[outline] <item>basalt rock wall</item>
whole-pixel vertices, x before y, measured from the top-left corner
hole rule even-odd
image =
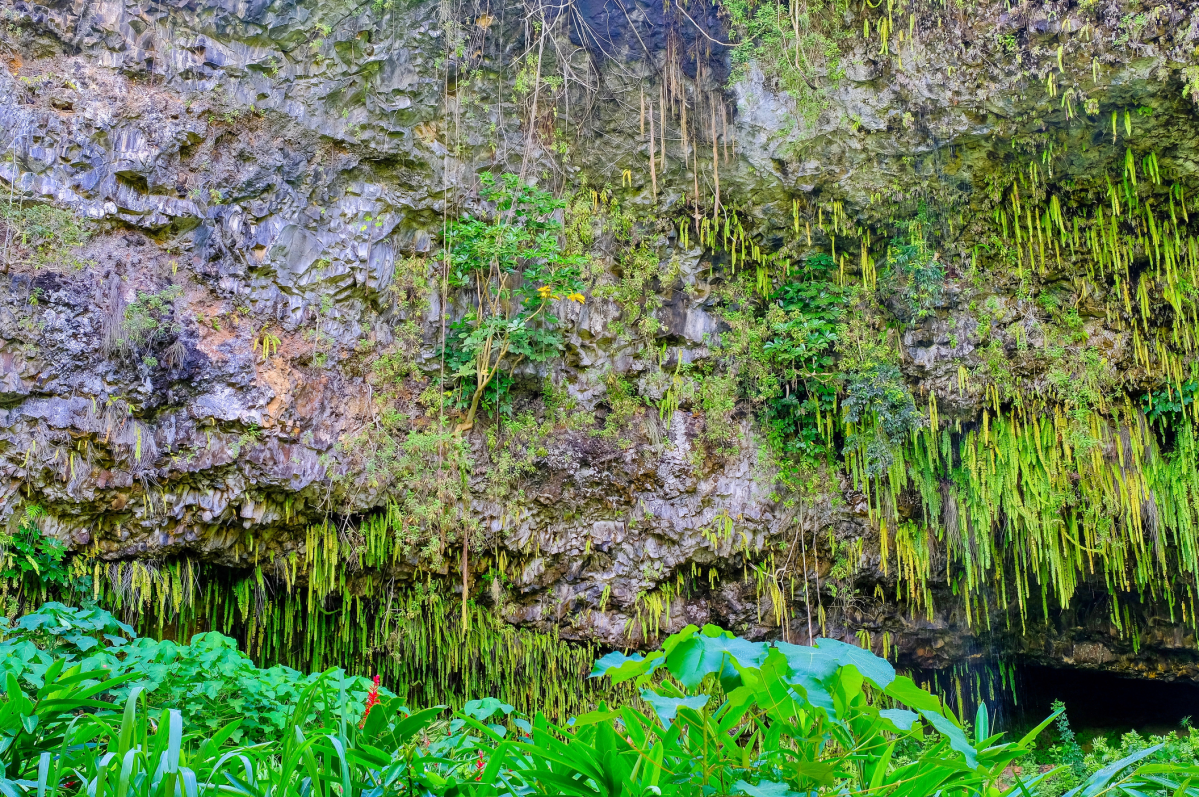
[[[333,522],[345,543],[404,486],[378,477],[357,439],[380,426],[380,358],[404,364],[386,399],[419,429],[429,422],[426,391],[444,375],[440,336],[471,309],[469,298],[442,291],[435,258],[447,222],[480,211],[480,174],[513,173],[573,199],[562,216],[621,212],[634,221],[636,246],[602,226],[584,242],[591,262],[585,302],[559,302],[559,356],[513,369],[512,412],[463,430],[472,461],[462,502],[477,523],[464,589],[512,623],[611,645],[638,644],[687,623],[714,622],[755,637],[834,635],[884,645],[905,664],[939,668],[1006,650],[1045,663],[1115,669],[1155,677],[1199,677],[1193,619],[1151,594],[1113,616],[1101,570],[1092,568],[1072,605],[1032,605],[1023,620],[992,600],[968,619],[940,548],[919,602],[885,552],[870,497],[846,467],[829,467],[798,499],[778,486],[778,463],[756,407],[730,380],[724,410],[696,394],[662,404],[680,365],[719,372],[736,260],[701,241],[698,214],[716,193],[745,220],[762,250],[829,251],[856,280],[899,221],[930,207],[958,211],[935,245],[944,284],[919,311],[882,299],[905,384],[921,408],[932,394],[942,423],[977,425],[999,380],[982,377],[999,357],[1025,394],[1052,389],[1045,327],[1072,306],[1085,344],[1133,401],[1171,381],[1143,366],[1135,336],[1077,283],[1078,264],[1051,258],[1032,286],[976,270],[1003,187],[1035,161],[1069,205],[1070,186],[1122,170],[1134,125],[1138,159],[1151,151],[1181,188],[1199,196],[1198,11],[1194,4],[1105,2],[907,6],[888,15],[849,3],[812,9],[837,56],[803,53],[802,85],[786,86],[768,48],[731,47],[737,19],[719,6],[600,1],[555,7],[421,2],[3,2],[0,47],[0,186],[6,208],[0,295],[0,512],[14,528],[31,504],[45,509],[40,528],[91,561],[160,563],[180,556],[239,571],[310,554],[311,526]],[[457,549],[391,564],[396,579],[460,578]],[[87,239],[32,228],[28,207],[69,210]],[[631,248],[654,261],[632,300],[602,286],[628,286]],[[653,176],[647,155],[646,106],[659,125]],[[874,232],[858,255],[856,237],[830,232],[830,224]],[[921,502],[908,490],[895,513],[920,518]],[[530,91],[527,71],[536,61],[554,78]],[[709,442],[716,413],[733,445]],[[137,345],[129,344],[129,319],[146,321]],[[772,593],[767,568],[790,579]],[[538,428],[511,424],[524,411]]]

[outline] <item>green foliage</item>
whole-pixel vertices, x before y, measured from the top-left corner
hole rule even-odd
[[[521,185],[516,175],[505,175],[498,181],[488,172],[482,176],[481,198],[496,205],[489,219],[466,216],[452,223],[446,234],[445,249],[451,286],[461,290],[470,309],[461,320],[454,322],[447,337],[445,358],[458,383],[459,404],[468,408],[463,427],[472,426],[480,403],[498,409],[517,366],[523,361],[542,362],[558,351],[560,344],[556,318],[549,313],[552,302],[564,297],[582,302],[581,256],[566,253],[560,241],[562,225],[553,215],[566,204],[534,186]]]
[[[734,792],[752,795],[828,789],[831,793],[854,794],[864,791],[891,794],[965,793],[967,787],[994,783],[1005,765],[1025,751],[1021,745],[993,745],[998,736],[971,744],[957,721],[936,697],[920,690],[908,678],[897,676],[890,664],[865,650],[833,640],[820,639],[815,647],[749,642],[707,625],[702,631],[691,625],[666,640],[661,650],[644,657],[612,653],[597,662],[595,675],[609,674],[616,682],[635,679],[663,727],[680,726],[677,758],[668,745],[663,766],[685,793],[701,793],[705,786],[734,784]],[[895,769],[890,765],[897,738],[921,736],[928,727],[939,737],[919,762]],[[750,754],[759,733],[762,740],[756,755]],[[737,744],[752,729],[746,748]],[[685,740],[700,743],[690,750]]]
[[[63,542],[42,534],[36,519],[42,514],[40,507],[30,506],[19,522],[15,533],[6,537],[0,534],[0,579],[5,586],[5,590],[13,589],[22,600],[44,600],[50,592],[67,589],[71,584],[72,580],[69,568],[64,562],[67,548]]]
[[[125,307],[121,328],[124,347],[134,351],[152,347],[160,343],[165,343],[167,338],[178,335],[182,328],[174,319],[174,301],[182,295],[182,288],[177,285],[172,285],[162,290],[155,292],[138,291],[136,300]]]
[[[644,411],[644,403],[636,393],[634,387],[628,380],[610,372],[605,379],[606,389],[606,401],[610,410],[604,421],[603,427],[592,431],[590,435],[616,441],[621,448],[626,448],[631,445],[630,432],[630,425],[635,417]]]
[[[1180,70],[1180,77],[1183,83],[1183,96],[1189,98],[1199,106],[1199,66],[1192,65],[1184,67]]]
[[[1143,399],[1144,411],[1147,419],[1161,426],[1170,425],[1183,419],[1182,414],[1187,407],[1192,404],[1199,393],[1199,380],[1188,379],[1176,388],[1168,385],[1162,389],[1148,393]]]
[[[37,267],[63,264],[77,270],[85,265],[75,254],[75,250],[90,239],[90,231],[73,212],[46,205],[27,205],[7,203],[0,207],[0,221],[5,229],[0,238],[0,251],[6,254],[9,263],[28,262]]]
[[[28,691],[40,690],[53,680],[56,665],[77,668],[81,684],[88,686],[113,678],[97,695],[116,701],[136,691],[142,693],[154,717],[175,708],[194,729],[212,733],[234,720],[240,720],[230,739],[261,742],[282,733],[303,691],[318,681],[324,689],[316,694],[317,708],[331,704],[340,688],[351,708],[361,712],[371,684],[368,678],[346,676],[338,669],[317,677],[282,666],[260,669],[238,649],[235,641],[216,632],[196,634],[187,645],[137,637],[131,628],[100,608],[78,609],[51,602],[0,630],[0,672]]]
[[[766,78],[793,97],[800,115],[809,123],[827,106],[826,91],[817,85],[830,81],[834,83],[843,76],[839,40],[845,36],[837,20],[848,5],[838,0],[817,0],[803,4],[793,0],[784,6],[753,0],[722,0],[721,5],[728,16],[730,36],[738,45],[731,51],[735,77],[744,77],[751,66],[758,65]]]
[[[1097,736],[1091,740],[1091,750],[1083,756],[1079,770],[1085,777],[1092,777],[1102,770],[1130,757],[1149,751],[1146,760],[1154,764],[1199,767],[1199,735],[1183,721],[1187,735],[1172,733],[1146,738],[1134,731],[1129,731],[1114,740],[1104,736]],[[1076,752],[1069,748],[1064,748],[1068,762],[1072,767]]]
[[[1196,434],[1190,423],[1175,427],[1172,451],[1162,452],[1149,425],[1130,403],[1109,408],[1111,420],[1094,411],[1076,416],[1059,411],[1050,416],[1014,411],[996,416],[985,410],[982,425],[955,438],[949,428],[922,427],[912,435],[888,480],[875,494],[871,502],[879,520],[896,529],[895,553],[903,579],[919,572],[911,586],[917,603],[923,602],[934,543],[948,552],[949,570],[964,592],[968,622],[973,611],[983,621],[982,594],[996,595],[1004,611],[1018,610],[1021,623],[1034,605],[1048,618],[1050,597],[1067,607],[1081,584],[1094,573],[1119,588],[1108,601],[1111,623],[1122,632],[1132,631],[1127,603],[1156,592],[1171,607],[1187,600],[1187,622],[1191,622],[1190,587],[1199,563],[1189,552],[1197,548],[1199,478]],[[926,508],[923,523],[902,523],[893,504],[900,490],[916,488]],[[1159,544],[1145,546],[1145,505],[1152,503]],[[942,507],[952,500],[954,513],[942,513]],[[991,529],[994,533],[976,534],[971,529]],[[1104,451],[1117,451],[1118,457],[1103,457]],[[1129,634],[1135,651],[1139,635]]]
[[[731,417],[736,407],[737,395],[735,374],[713,373],[703,378],[699,383],[698,391],[699,405],[704,414],[704,429],[701,438],[708,450],[718,456],[730,456],[736,453],[739,436]]]
[[[835,352],[839,325],[843,323],[851,293],[830,280],[835,266],[831,257],[821,253],[807,258],[798,279],[784,283],[778,288],[766,313],[770,336],[762,347],[762,359],[781,384],[766,404],[765,422],[776,447],[790,456],[805,459],[828,455],[831,423],[840,376],[835,367]]]
[[[618,263],[619,278],[615,281],[603,283],[596,286],[592,293],[596,298],[613,300],[621,309],[621,318],[608,326],[615,336],[632,339],[638,338],[651,339],[660,331],[661,325],[654,313],[663,306],[661,291],[670,289],[679,274],[678,263],[672,259],[663,270],[658,254],[645,240],[636,245],[630,247],[621,254]],[[661,290],[653,290],[655,280]]]
[[[1060,793],[1061,789],[1068,789],[1079,785],[1086,777],[1100,768],[1096,767],[1089,772],[1084,761],[1084,753],[1067,718],[1065,706],[1060,700],[1054,700],[1053,710],[1057,715],[1054,725],[1059,742],[1050,749],[1051,763],[1061,768],[1055,776],[1048,778],[1042,789],[1047,787]]]
[[[214,731],[186,724],[181,710],[165,709],[153,723],[143,709],[144,693],[135,688],[124,700],[119,713],[93,697],[122,683],[122,678],[90,684],[86,674],[58,659],[47,672],[46,684],[30,697],[21,694],[10,677],[7,701],[0,709],[0,791],[6,795],[78,793],[98,797],[162,797],[237,794],[320,797],[332,793],[354,797],[385,780],[383,754],[371,741],[396,751],[431,719],[428,713],[410,719],[394,699],[384,699],[361,721],[367,730],[358,730],[361,707],[353,705],[338,680],[319,675],[300,695],[288,717],[286,728],[265,745],[233,746],[242,721],[235,720]],[[406,794],[417,794],[416,786],[444,785],[443,778],[430,782],[408,779]]]
[[[932,314],[934,308],[940,301],[944,290],[945,272],[943,265],[939,261],[939,253],[933,251],[925,236],[929,224],[926,209],[922,206],[918,217],[907,223],[907,236],[894,238],[888,249],[886,265],[880,285],[902,303],[912,319],[919,321]]]
[[[846,387],[846,395],[842,403],[845,421],[855,427],[846,440],[846,451],[860,455],[864,472],[871,477],[879,476],[890,468],[907,436],[921,425],[921,417],[915,406],[913,398],[897,365],[885,363],[848,375]]]
[[[1052,770],[1031,792],[1031,797],[1057,797],[1064,793],[1069,797],[1102,794],[1138,794],[1129,787],[1128,779],[1142,779],[1163,790],[1166,783],[1177,783],[1178,774],[1185,773],[1192,776],[1199,771],[1199,737],[1194,734],[1168,733],[1159,736],[1143,737],[1135,731],[1129,731],[1115,738],[1111,735],[1097,735],[1089,741],[1090,752],[1084,752],[1062,714],[1055,722],[1058,738],[1056,743],[1048,746],[1040,745],[1017,763],[1027,771],[1039,768]],[[1140,764],[1137,769],[1129,771],[1129,767]],[[1062,705],[1055,701],[1055,711]]]
[[[473,461],[468,442],[446,423],[433,422],[420,428],[412,428],[404,414],[385,406],[378,423],[339,443],[343,462],[354,465],[337,479],[342,490],[348,493],[364,486],[388,495],[388,502],[380,521],[387,527],[391,543],[389,559],[410,558],[436,569],[442,566],[446,549],[477,530],[477,521],[465,510]],[[315,576],[322,585],[338,582],[337,559],[322,559],[324,570]]]
[[[229,794],[298,797],[394,795],[398,797],[508,797],[548,793],[585,797],[769,795],[926,797],[930,794],[1002,797],[1033,794],[1062,767],[1031,777],[1012,775],[1008,765],[1028,756],[1036,736],[1053,718],[1016,743],[989,732],[985,708],[978,713],[972,735],[941,702],[868,651],[835,640],[819,639],[815,647],[748,642],[713,627],[686,627],[648,655],[611,653],[594,663],[593,676],[637,684],[643,704],[601,705],[561,726],[539,713],[525,716],[508,703],[488,697],[468,701],[445,723],[441,705],[413,713],[387,692],[369,693],[361,703],[348,680],[336,673],[310,676],[304,689],[288,699],[283,719],[251,746],[238,738],[246,722],[237,718],[214,729],[186,709],[168,705],[146,712],[147,692],[133,684],[134,672],[115,676],[57,658],[44,669],[36,687],[7,673],[7,700],[0,704],[0,791],[7,795],[77,793],[97,797],[163,797]],[[1195,797],[1199,788],[1180,779],[1194,772],[1183,765],[1154,763],[1160,745],[1141,749],[1101,769],[1082,784],[1083,794],[1122,793]]]

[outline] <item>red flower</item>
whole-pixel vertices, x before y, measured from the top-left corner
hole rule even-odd
[[[484,768],[485,768],[483,752],[480,749],[478,757],[476,764],[476,768],[477,772],[481,773]],[[476,777],[476,781],[481,781],[481,774]]]
[[[358,726],[360,729],[364,728],[366,722],[372,708],[379,703],[378,693],[381,679],[379,675],[375,675],[370,690],[369,690],[365,706],[365,710]]]

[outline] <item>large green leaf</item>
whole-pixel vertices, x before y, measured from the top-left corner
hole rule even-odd
[[[667,654],[666,663],[668,670],[685,688],[692,689],[698,687],[704,678],[711,674],[722,674],[728,668],[760,667],[766,658],[766,644],[754,643],[740,638],[709,624],[698,634],[689,634],[677,642]]]
[[[967,764],[972,768],[978,766],[977,753],[966,737],[964,731],[954,722],[938,712],[921,709],[919,713],[939,732],[947,738],[952,749],[962,754]]]
[[[898,676],[887,687],[884,691],[886,695],[913,709],[941,712],[942,708],[940,700],[934,695],[920,688],[908,676]]]
[[[606,676],[610,677],[617,684],[644,674],[650,673],[664,662],[665,657],[660,653],[648,659],[638,652],[628,656],[617,651],[612,651],[596,661],[589,677],[596,678]]]
[[[853,665],[869,681],[877,688],[884,689],[896,679],[895,669],[890,663],[869,651],[837,640],[818,638],[815,645],[820,652],[831,655],[840,666]]]
[[[1092,775],[1086,782],[1067,793],[1064,797],[1095,797],[1103,793],[1120,772],[1132,765],[1152,755],[1161,749],[1165,744],[1158,744],[1143,749],[1104,767]]]
[[[514,707],[495,698],[490,697],[481,699],[468,701],[463,706],[462,713],[481,721],[485,721],[497,713],[510,714]]]
[[[734,793],[746,794],[750,797],[806,797],[810,792],[803,793],[794,791],[785,783],[763,781],[755,785],[739,779],[734,785]]]
[[[640,696],[652,707],[661,721],[668,724],[676,718],[679,708],[686,707],[699,710],[706,706],[711,697],[702,694],[688,697],[672,697],[659,694],[649,689],[643,689]]]
[[[879,716],[890,722],[900,731],[907,731],[911,730],[913,725],[918,718],[917,714],[913,712],[901,709],[884,709],[879,712]]]
[[[786,643],[777,643],[776,648],[785,658],[790,671],[788,682],[799,690],[801,695],[812,705],[830,713],[835,710],[831,689],[833,680],[839,668],[837,660],[830,654],[812,647],[795,645]]]

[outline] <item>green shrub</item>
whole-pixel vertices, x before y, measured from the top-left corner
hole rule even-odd
[[[802,459],[828,456],[831,434],[827,423],[835,412],[836,396],[841,375],[836,369],[835,345],[838,339],[838,325],[844,322],[851,293],[831,280],[836,264],[828,254],[819,253],[806,258],[796,280],[782,284],[772,298],[772,305],[767,312],[770,336],[761,349],[765,362],[780,384],[766,405],[765,422],[775,445],[786,454]]]
[[[28,262],[38,267],[60,264],[76,269],[82,268],[84,264],[75,254],[75,250],[90,238],[90,231],[73,212],[48,205],[27,205],[7,203],[0,207],[0,220],[7,229],[8,244],[2,248],[9,262]]]
[[[138,291],[135,301],[125,307],[121,326],[124,344],[128,348],[135,350],[151,347],[157,343],[165,343],[167,338],[172,338],[180,333],[183,327],[174,321],[174,300],[182,295],[182,287],[173,285],[160,291],[152,292]]]
[[[872,477],[880,475],[889,468],[907,436],[921,424],[921,417],[915,406],[913,398],[898,367],[892,364],[878,364],[864,371],[848,375],[844,402],[844,420],[858,427],[847,439],[846,450],[862,454],[865,473]]]
[[[0,582],[6,589],[15,585],[15,593],[19,601],[44,600],[53,591],[58,591],[71,586],[71,575],[68,567],[64,562],[67,550],[66,545],[55,538],[43,535],[36,521],[42,512],[39,506],[30,506],[19,522],[15,533],[7,537],[0,531]]]
[[[481,197],[497,206],[489,218],[464,217],[450,224],[444,244],[450,285],[463,291],[469,309],[462,319],[453,323],[447,336],[445,358],[457,381],[461,407],[467,408],[463,429],[471,427],[480,406],[500,407],[516,368],[524,361],[539,362],[558,352],[561,342],[556,319],[551,313],[551,303],[562,298],[583,302],[580,270],[585,258],[565,252],[559,237],[564,226],[553,215],[566,204],[541,189],[520,183],[516,175],[507,174],[498,180],[488,172],[482,176]]]
[[[927,210],[922,206],[917,217],[907,223],[907,236],[897,236],[889,246],[881,286],[889,293],[897,297],[913,320],[922,320],[933,313],[933,308],[942,300],[945,284],[945,270],[939,259],[939,253],[933,251],[925,232],[929,225]]]
[[[142,690],[154,717],[169,707],[177,709],[192,728],[214,731],[237,717],[241,722],[231,739],[261,742],[282,731],[300,694],[318,678],[280,665],[262,670],[237,649],[235,641],[216,632],[196,634],[187,645],[135,636],[133,629],[100,608],[78,609],[52,602],[0,629],[0,674],[13,677],[24,689],[41,690],[56,661],[79,667],[87,685],[108,678],[120,679],[120,686],[103,692],[108,699],[121,699],[135,689]],[[344,689],[350,705],[361,712],[370,688],[369,678],[345,676],[339,669],[324,676],[328,686],[315,697],[319,702],[332,699],[329,690]]]

